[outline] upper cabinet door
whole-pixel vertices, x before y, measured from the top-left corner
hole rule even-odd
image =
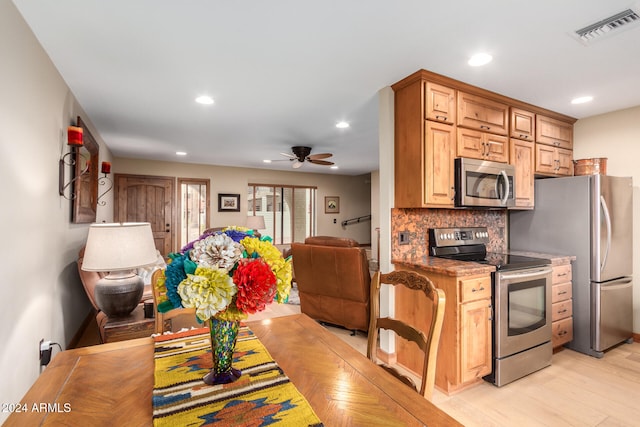
[[[427,82],[426,85],[425,95],[426,99],[426,107],[425,112],[427,120],[431,120],[454,125],[456,118],[455,90],[451,88],[429,82]]]
[[[535,135],[535,114],[531,112],[515,108],[511,108],[511,128],[510,137],[530,141],[534,141]]]
[[[509,109],[508,105],[478,96],[458,91],[457,98],[457,124],[461,126],[501,135],[507,135],[508,131]]]
[[[573,147],[573,124],[565,122],[545,116],[537,115],[536,118],[536,142],[544,144],[552,145],[557,147],[571,150]]]

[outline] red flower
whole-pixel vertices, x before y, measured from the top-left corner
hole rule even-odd
[[[236,305],[239,310],[244,313],[254,313],[264,310],[267,304],[271,303],[275,297],[276,289],[276,276],[268,265],[261,259],[242,259],[239,264],[233,276],[233,280],[238,289],[236,296]]]

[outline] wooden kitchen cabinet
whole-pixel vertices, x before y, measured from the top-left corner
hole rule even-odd
[[[454,169],[455,147],[455,128],[449,125],[428,121],[427,120],[424,141],[425,146],[424,159],[425,168],[424,183],[425,190],[424,201],[424,206],[449,207],[453,207],[454,203]]]
[[[457,157],[465,157],[500,162],[505,163],[509,163],[509,142],[506,136],[492,134],[475,130],[458,127],[457,132]]]
[[[450,124],[455,124],[456,118],[456,94],[455,89],[434,83],[430,82],[425,82],[426,113],[425,119]]]
[[[445,312],[436,368],[436,387],[448,394],[461,390],[482,381],[482,377],[490,374],[492,369],[491,284],[490,273],[467,276],[456,276],[422,271],[417,267],[415,271],[427,275],[437,287],[444,290],[446,298]],[[415,294],[398,286],[395,291],[395,317],[422,328],[427,327],[431,315],[430,306],[426,297],[416,298]],[[420,372],[422,360],[420,351],[412,344],[397,337],[396,342],[397,362],[413,372]],[[406,267],[396,269],[412,269]]]
[[[534,142],[511,138],[510,141],[510,154],[509,152],[510,163],[515,167],[515,204],[514,209],[534,209],[534,181],[535,159],[535,146]]]
[[[571,341],[573,338],[572,297],[572,267],[570,263],[555,265],[552,272],[552,305],[551,309],[552,313],[552,346],[556,348]]]
[[[573,176],[573,151],[548,145],[536,143],[535,146],[536,151],[535,162],[535,173],[548,176]]]
[[[454,206],[454,190],[455,126],[447,122],[427,120],[427,104],[435,111],[446,112],[450,108],[446,106],[436,107],[433,103],[447,104],[441,97],[433,95],[433,102],[424,102],[427,82],[421,79],[417,79],[395,91],[395,206],[401,208],[418,208],[427,207],[446,208]],[[441,87],[429,85],[432,92]]]
[[[535,141],[535,113],[517,108],[511,108],[510,113],[510,136],[513,138],[529,141]]]
[[[571,150],[573,149],[573,124],[542,115],[536,115],[536,142],[538,143],[550,145],[561,148]]]
[[[505,104],[486,98],[461,91],[457,92],[457,122],[458,126],[470,128],[501,135],[508,135],[509,111],[509,106]]]
[[[573,157],[572,148],[573,118],[495,93],[425,70],[419,70],[392,85],[394,93],[394,152],[395,208],[454,208],[454,159],[459,156],[514,164],[516,169],[516,208],[529,209],[534,205],[531,174],[551,177],[573,175]],[[510,142],[509,137],[523,141],[536,141],[533,153],[530,145]]]

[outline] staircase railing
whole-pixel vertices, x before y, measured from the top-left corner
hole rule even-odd
[[[371,215],[369,214],[370,215],[361,216],[356,218],[345,220],[341,222],[342,227],[347,227],[345,226],[371,220]]]

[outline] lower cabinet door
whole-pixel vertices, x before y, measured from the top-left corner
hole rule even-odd
[[[491,304],[490,299],[484,299],[462,304],[460,306],[461,367],[461,382],[464,383],[480,378],[490,373],[492,368],[491,359],[492,354],[491,347],[492,340],[491,317]]]

